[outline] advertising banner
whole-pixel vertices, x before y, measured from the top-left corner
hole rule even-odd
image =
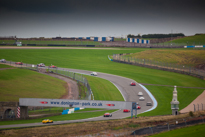
[[[59,99],[51,99],[33,98],[20,98],[19,101],[19,105],[22,106],[36,106],[53,107],[75,107],[92,108],[98,108],[115,109],[132,109],[132,103],[134,103],[134,102],[116,101],[109,101],[91,100],[77,100]]]

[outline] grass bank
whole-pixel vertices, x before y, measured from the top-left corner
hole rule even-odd
[[[205,34],[200,35],[188,36],[186,37],[170,41],[164,43],[165,45],[169,44],[170,45],[172,43],[174,43],[178,45],[205,45]]]
[[[59,98],[64,94],[67,92],[66,89],[67,84],[63,81],[55,78],[32,71],[23,69],[19,69],[18,68],[14,69],[8,69],[0,70],[0,101],[19,101],[19,98]]]
[[[166,137],[164,136],[169,137],[191,137],[195,136],[199,137],[203,137],[204,135],[205,124],[198,124],[200,125],[196,125],[183,128],[172,130],[171,131],[158,134],[150,136],[151,137]]]
[[[173,63],[181,65],[196,66],[200,64],[204,64],[205,60],[205,50],[194,50],[192,49],[188,50],[180,49],[176,50],[168,49],[162,49],[158,50],[159,49],[155,50],[148,50],[141,52],[134,53],[130,55],[127,56],[129,56],[141,59],[145,59],[162,62],[167,63]]]
[[[101,78],[90,76],[85,76],[89,82],[91,88],[93,93],[94,97],[95,100],[99,100],[116,101],[124,101],[124,100],[121,94],[117,88],[110,82],[107,80]]]

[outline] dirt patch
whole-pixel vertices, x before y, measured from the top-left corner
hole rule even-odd
[[[192,111],[194,111],[194,103],[195,105],[200,104],[205,104],[205,89],[204,92],[201,94],[192,102],[186,107],[179,112],[182,113],[186,113]]]
[[[73,80],[69,78],[62,76],[51,73],[40,72],[43,74],[44,74],[60,79],[66,82],[67,84],[63,86],[66,88],[67,92],[62,96],[61,97],[60,99],[78,99],[79,95],[79,89],[76,81]]]

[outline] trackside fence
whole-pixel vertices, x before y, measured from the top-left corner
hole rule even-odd
[[[127,56],[124,56],[128,54],[114,54],[113,57],[113,61],[121,63],[129,64],[139,66],[150,68],[157,69],[161,70],[174,72],[184,74],[189,75],[200,78],[201,79],[205,80],[205,70],[201,70],[190,66],[181,65],[172,63],[168,63],[157,61],[145,59],[141,59]]]
[[[95,98],[90,96],[93,96],[93,94],[89,84],[86,78],[81,74],[74,72],[67,70],[69,69],[57,67],[55,68],[50,68],[49,66],[41,67],[36,66],[38,65],[32,64],[24,63],[21,65],[15,63],[17,62],[9,61],[4,61],[6,62],[2,62],[5,64],[16,67],[26,69],[33,70],[39,72],[47,72],[56,74],[64,76],[72,79],[77,81],[78,82],[82,83],[87,89],[86,94],[84,98],[80,98],[83,100],[91,100],[92,97],[93,101],[94,99]]]
[[[194,108],[193,112],[194,111],[195,112],[197,111],[201,111],[205,110],[205,104],[201,103],[197,104],[193,104]]]

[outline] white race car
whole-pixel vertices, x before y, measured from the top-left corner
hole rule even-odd
[[[91,75],[93,76],[97,76],[97,73],[96,72],[92,72]]]
[[[6,63],[6,60],[5,59],[1,59],[0,62],[5,63]]]
[[[139,99],[140,101],[144,101],[146,99],[144,97],[140,97]]]
[[[138,96],[143,96],[143,93],[142,92],[138,92]]]
[[[45,64],[43,63],[41,63],[36,66],[40,67],[45,67]]]

